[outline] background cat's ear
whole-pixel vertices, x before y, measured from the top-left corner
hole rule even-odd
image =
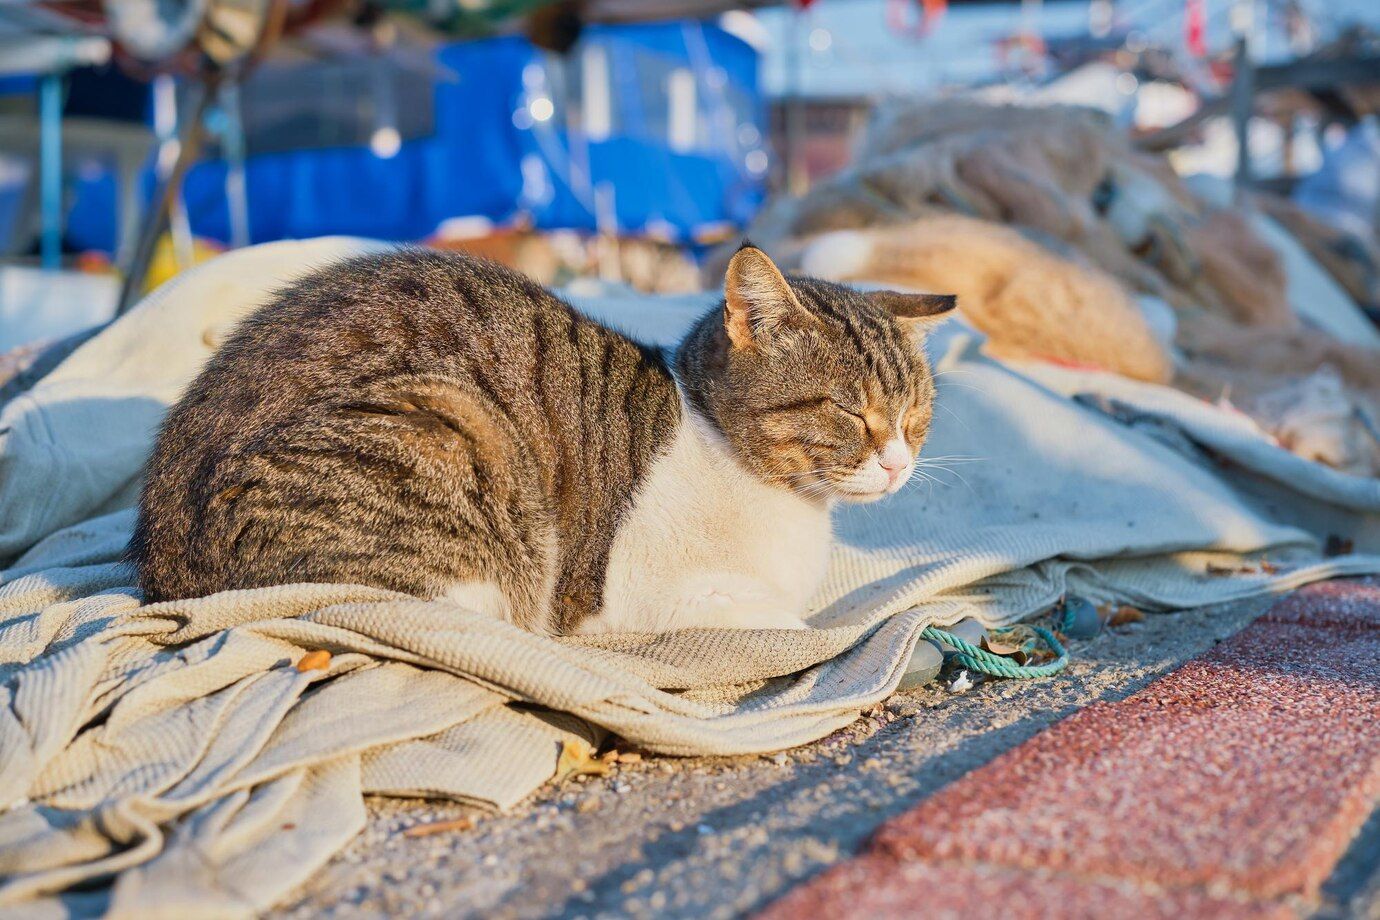
[[[949,294],[905,293],[890,291],[875,291],[866,295],[873,303],[887,310],[904,323],[918,329],[928,329],[947,319],[957,306],[957,296]]]
[[[724,319],[726,331],[734,348],[745,348],[764,344],[779,330],[792,324],[803,324],[815,321],[801,304],[778,268],[764,252],[745,242],[730,261],[726,274]]]

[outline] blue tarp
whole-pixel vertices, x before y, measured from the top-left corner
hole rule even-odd
[[[246,168],[252,241],[347,233],[398,240],[426,238],[447,218],[480,215],[502,223],[524,213],[539,227],[593,229],[595,221],[587,183],[570,181],[570,141],[562,127],[562,113],[544,123],[521,128],[513,116],[527,101],[524,70],[543,66],[543,55],[522,37],[507,37],[441,46],[435,54],[439,66],[455,76],[435,83],[434,135],[405,142],[397,154],[385,160],[364,147],[314,149],[250,156]],[[759,137],[765,131],[757,80],[757,55],[747,45],[712,25],[695,22],[589,27],[581,42],[601,44],[609,60],[616,133],[587,145],[590,185],[611,184],[618,228],[633,233],[653,225],[688,238],[701,226],[721,222],[744,225],[761,202],[762,182],[746,170],[736,141],[717,137],[703,148],[674,153],[646,117],[649,100],[639,98],[638,61],[661,59],[670,67],[690,67],[704,83],[709,69],[741,99]],[[66,237],[75,248],[112,250],[116,233],[116,194],[112,177],[102,169],[86,168],[76,178]],[[224,241],[229,239],[229,217],[224,193],[225,165],[220,161],[195,165],[186,179],[185,198],[194,234]],[[712,104],[714,91],[701,89],[700,107]],[[713,124],[714,113],[701,112],[701,119]]]

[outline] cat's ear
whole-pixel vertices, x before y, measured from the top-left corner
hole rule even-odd
[[[869,300],[874,304],[888,311],[905,325],[917,330],[925,331],[947,319],[957,306],[957,296],[951,294],[905,293],[884,290],[867,293]]]
[[[732,258],[726,271],[724,321],[725,329],[734,348],[748,348],[768,344],[772,336],[782,329],[794,325],[804,325],[817,322],[800,303],[779,269],[763,251],[745,242]]]

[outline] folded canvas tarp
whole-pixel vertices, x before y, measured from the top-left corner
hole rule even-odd
[[[158,420],[232,325],[284,279],[373,245],[344,238],[261,246],[224,256],[165,285],[0,412],[0,707],[0,912],[46,916],[105,912],[122,917],[243,916],[277,903],[363,827],[363,793],[444,796],[506,809],[552,777],[561,743],[612,731],[647,750],[673,755],[765,752],[818,739],[894,691],[923,626],[974,616],[995,627],[1044,609],[1065,591],[1163,611],[1281,590],[1316,579],[1380,570],[1379,483],[1328,471],[1283,452],[1231,417],[1177,393],[1102,376],[1015,369],[978,354],[973,333],[955,324],[930,341],[939,371],[939,407],[927,456],[951,458],[953,475],[938,470],[884,503],[837,512],[837,551],[805,632],[715,631],[561,639],[534,636],[459,608],[350,585],[296,585],[144,606],[119,556],[134,520],[131,505]],[[582,309],[648,339],[670,343],[714,297],[663,298],[575,296]],[[1263,557],[1273,571],[1223,578],[1206,567]],[[1358,554],[1324,559],[1320,543],[1328,533],[1354,540]],[[293,664],[315,648],[333,653],[328,670],[299,672]]]

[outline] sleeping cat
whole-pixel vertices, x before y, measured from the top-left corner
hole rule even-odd
[[[168,414],[149,465],[130,551],[147,602],[201,596],[225,590],[304,582],[355,583],[451,601],[540,633],[651,632],[694,627],[796,628],[826,569],[831,539],[829,509],[836,500],[867,502],[895,492],[907,481],[930,424],[934,385],[924,355],[913,336],[954,308],[954,297],[857,291],[813,279],[786,279],[762,251],[745,244],[728,265],[723,303],[698,321],[671,360],[589,320],[530,279],[496,264],[453,253],[409,249],[362,257],[309,274],[242,323]]]

